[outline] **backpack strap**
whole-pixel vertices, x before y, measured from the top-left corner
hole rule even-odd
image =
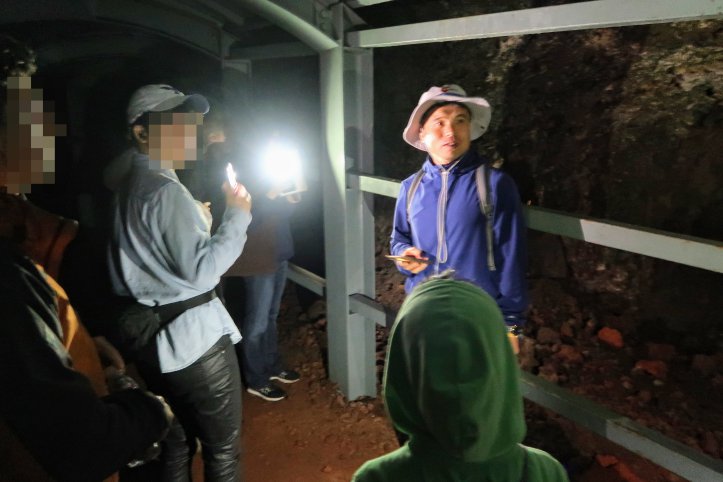
[[[411,220],[410,209],[413,197],[424,175],[424,170],[420,169],[415,175],[413,179],[407,192],[406,199],[406,210],[407,222],[410,227],[411,232]]]
[[[496,271],[496,266],[494,258],[494,236],[493,229],[494,207],[491,199],[489,177],[487,166],[484,163],[475,170],[475,179],[479,201],[480,209],[486,220],[485,224],[487,251],[487,263],[489,271]]]

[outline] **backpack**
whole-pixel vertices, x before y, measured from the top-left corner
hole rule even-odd
[[[485,226],[487,246],[487,263],[489,271],[496,271],[496,267],[494,257],[494,234],[492,225],[494,216],[494,205],[491,198],[489,181],[488,168],[484,163],[476,168],[475,173],[475,181],[479,202],[480,209],[486,220]],[[414,195],[424,175],[424,170],[420,169],[415,175],[407,192],[406,201],[406,208],[407,220],[411,230],[410,213],[411,203]]]

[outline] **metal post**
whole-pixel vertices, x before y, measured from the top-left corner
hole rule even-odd
[[[347,168],[352,167],[364,172],[373,172],[373,59],[371,50],[347,49],[344,51],[345,85],[345,140]],[[349,182],[347,192],[347,209],[346,214],[348,234],[348,265],[349,295],[361,294],[373,299],[375,295],[375,250],[373,204],[373,195],[361,191],[358,182]],[[376,396],[376,372],[375,321],[358,314],[352,314],[350,320],[361,332],[361,337],[354,342],[355,356],[357,363],[353,376],[360,377],[361,395]]]
[[[359,292],[374,294],[373,276],[365,275],[365,266],[372,267],[373,241],[370,237],[371,215],[369,205],[362,202],[364,194],[358,189],[346,190],[347,158],[345,131],[363,133],[358,136],[359,142],[353,143],[351,156],[362,156],[369,161],[371,152],[367,139],[371,118],[359,110],[349,110],[345,115],[345,97],[349,107],[367,85],[360,81],[362,72],[356,67],[361,67],[352,56],[346,63],[343,46],[337,47],[320,52],[322,114],[327,157],[322,174],[325,249],[328,353],[330,378],[339,384],[341,390],[348,399],[376,395],[374,343],[374,324],[357,315],[350,315],[349,295]],[[344,76],[347,65],[350,70],[349,75]]]

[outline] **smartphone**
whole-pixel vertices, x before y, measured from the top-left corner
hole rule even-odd
[[[428,264],[430,262],[427,260],[421,259],[411,256],[401,256],[389,255],[385,255],[386,258],[394,261],[411,262],[415,262],[424,264]]]
[[[226,167],[226,172],[228,180],[228,182],[231,188],[235,191],[238,189],[238,183],[236,179],[236,174],[234,169],[231,163],[229,162]]]

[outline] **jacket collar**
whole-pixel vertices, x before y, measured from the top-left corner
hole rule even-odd
[[[470,149],[460,157],[458,161],[454,161],[450,170],[448,171],[453,175],[461,175],[467,172],[475,169],[482,163],[486,162],[484,158],[478,154],[472,149]],[[433,163],[431,157],[427,156],[426,160],[423,166],[424,171],[434,176],[439,175],[443,169]]]
[[[135,152],[133,159],[133,169],[139,172],[148,171],[157,173],[175,180],[179,180],[174,169],[151,169],[149,163],[150,163],[148,155],[140,152]]]

